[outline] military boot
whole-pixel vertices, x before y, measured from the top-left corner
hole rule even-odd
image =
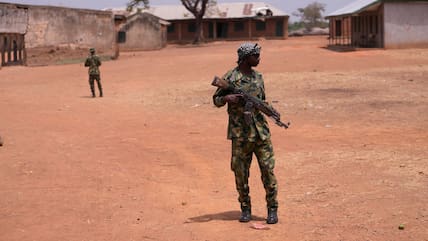
[[[241,212],[241,215],[239,219],[239,222],[249,222],[251,219],[251,209],[249,208],[243,208]]]
[[[268,208],[268,213],[266,221],[267,224],[276,224],[278,222],[277,209],[278,208]]]
[[[103,97],[103,91],[100,87],[99,92],[100,92],[99,97]]]

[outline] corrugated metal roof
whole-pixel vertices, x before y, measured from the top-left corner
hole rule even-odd
[[[273,16],[288,16],[286,13],[278,9],[271,5],[267,4],[263,2],[245,2],[243,3],[219,3],[212,8],[207,9],[206,13],[204,18],[243,18],[254,17],[258,10],[262,11],[267,8],[271,10]],[[188,11],[183,5],[159,5],[155,6],[151,6],[148,10],[142,10],[148,12],[161,18],[167,20],[190,19],[194,18],[193,14]],[[108,9],[116,12],[123,11],[127,7],[122,7],[124,8]]]
[[[339,16],[344,15],[348,15],[356,13],[378,2],[381,2],[378,0],[358,0],[356,1],[351,3],[342,8],[335,11],[327,15],[326,17]]]

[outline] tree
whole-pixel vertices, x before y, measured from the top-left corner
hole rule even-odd
[[[303,22],[305,26],[308,30],[309,30],[313,28],[314,27],[323,25],[324,21],[323,20],[322,14],[325,10],[325,4],[316,2],[314,2],[304,7],[306,8],[300,8],[297,10],[298,12],[293,13],[293,15],[299,17],[302,23]]]
[[[181,0],[182,3],[185,8],[194,15],[196,28],[195,35],[193,42],[193,44],[195,44],[200,43],[203,39],[203,30],[202,25],[203,17],[205,14],[209,0]]]
[[[127,11],[129,11],[129,12],[133,10],[133,9],[141,4],[145,5],[144,6],[144,8],[149,8],[149,0],[130,0],[127,5]]]

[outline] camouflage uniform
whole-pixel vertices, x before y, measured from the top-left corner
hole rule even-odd
[[[249,170],[253,153],[256,155],[261,173],[262,180],[266,193],[267,208],[278,208],[277,193],[277,181],[273,171],[275,163],[273,149],[270,137],[269,127],[264,115],[259,111],[256,110],[253,114],[252,122],[248,125],[244,119],[244,104],[240,102],[236,104],[228,104],[229,123],[228,126],[227,137],[232,140],[232,149],[231,168],[235,175],[236,188],[239,194],[239,201],[241,205],[241,209],[251,209],[251,202],[249,194],[248,177],[249,179]],[[225,74],[223,78],[236,87],[264,101],[265,99],[264,83],[262,75],[258,72],[253,70],[252,76],[243,75],[236,67]],[[213,97],[214,104],[218,107],[223,107],[226,103],[223,99],[224,96],[230,94],[225,90],[218,88]]]
[[[89,77],[89,82],[93,98],[95,95],[94,80],[98,81],[97,82],[98,88],[99,89],[100,97],[104,96],[103,95],[102,87],[100,77],[100,72],[99,67],[101,64],[100,58],[96,55],[95,54],[95,49],[91,48],[90,51],[90,56],[88,56],[85,62],[85,67],[89,67],[88,71]]]

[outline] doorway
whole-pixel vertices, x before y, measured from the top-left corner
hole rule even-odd
[[[279,37],[283,37],[284,33],[284,21],[282,20],[277,20],[276,23],[276,36]]]
[[[226,22],[217,22],[217,27],[216,25],[217,29],[216,30],[217,38],[227,38],[228,36],[228,23]]]

